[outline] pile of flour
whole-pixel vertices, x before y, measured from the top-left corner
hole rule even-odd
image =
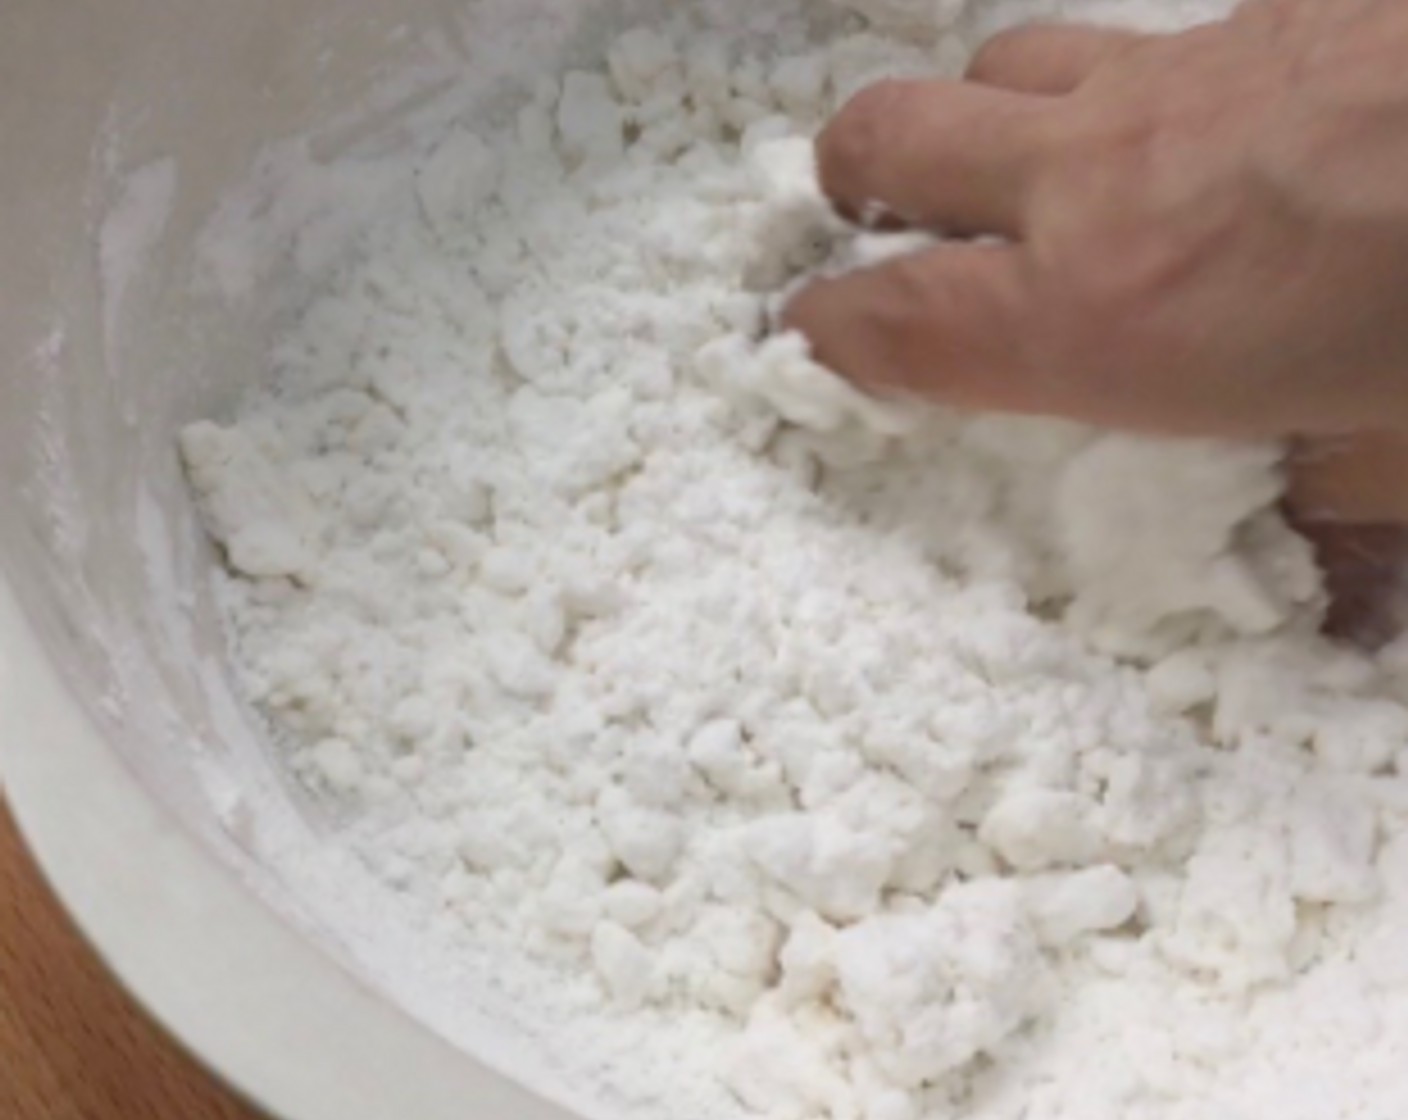
[[[545,1040],[593,1038],[592,1089],[662,1115],[755,1114],[779,1120],[1382,1118],[1408,1109],[1408,957],[1397,946],[1408,921],[1408,713],[1393,666],[1329,647],[1315,636],[1320,590],[1307,548],[1279,521],[1276,449],[1140,440],[1048,422],[968,417],[865,400],[810,363],[799,339],[763,337],[769,295],[834,252],[840,235],[817,197],[804,141],[849,93],[878,76],[953,71],[977,32],[961,5],[867,0],[869,26],[790,54],[704,36],[682,19],[621,36],[604,67],[547,80],[504,129],[451,133],[419,171],[415,220],[386,222],[277,346],[274,379],[229,428],[197,423],[181,439],[189,475],[229,566],[220,585],[241,680],[296,774],[325,799],[336,835],[417,907],[450,915],[468,953],[489,954]],[[846,250],[861,260],[908,247],[865,241]],[[678,1067],[645,1066],[674,1040]]]

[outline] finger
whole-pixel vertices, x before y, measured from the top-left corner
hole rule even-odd
[[[1391,431],[1371,431],[1348,436],[1303,442],[1292,453],[1289,494],[1290,505],[1300,520],[1362,524],[1371,523],[1408,523],[1408,434]]]
[[[1375,649],[1398,637],[1408,619],[1408,478],[1408,434],[1382,431],[1304,442],[1292,451],[1287,507],[1291,522],[1314,546],[1329,598],[1325,629],[1329,634]]]
[[[953,233],[1020,234],[1025,199],[1043,156],[1051,106],[1045,101],[981,86],[949,81],[887,81],[857,93],[816,141],[821,185],[842,212],[853,217],[879,207],[912,225],[942,228]]]
[[[1027,298],[1020,248],[1010,244],[953,244],[808,285],[782,311],[783,327],[800,331],[809,339],[815,360],[862,387],[875,392],[925,397],[973,410],[1038,411],[1049,409],[1050,401],[1025,378],[1025,358],[1018,340]]]
[[[1329,635],[1375,651],[1399,637],[1408,624],[1408,526],[1400,524],[1353,524],[1325,521],[1304,523],[1291,520],[1314,547],[1329,601],[1323,629]]]
[[[965,74],[969,81],[1026,94],[1059,95],[1074,92],[1098,67],[1144,38],[1135,32],[1078,25],[1034,24],[999,32],[978,49]]]

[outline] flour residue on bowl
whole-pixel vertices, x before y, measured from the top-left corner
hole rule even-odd
[[[567,1078],[618,1104],[683,1116],[753,1114],[782,1120],[1387,1115],[1408,1101],[1396,1056],[1408,1052],[1408,973],[1392,946],[1408,918],[1407,713],[1392,669],[1317,638],[1319,592],[1308,549],[1279,519],[1277,449],[1135,439],[1058,424],[921,412],[896,425],[831,381],[788,339],[758,344],[768,296],[746,277],[794,275],[828,219],[797,152],[841,100],[873,78],[956,66],[977,27],[960,5],[855,4],[875,22],[815,41],[737,42],[677,19],[620,36],[603,64],[543,80],[502,130],[453,129],[417,171],[414,208],[383,224],[275,348],[272,381],[229,426],[193,425],[181,443],[189,474],[229,566],[220,586],[241,680],[294,773],[328,802],[336,838],[405,899],[406,912],[491,972]]]

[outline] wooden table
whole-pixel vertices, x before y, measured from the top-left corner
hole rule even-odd
[[[257,1114],[220,1087],[143,1016],[109,977],[59,909],[27,855],[0,798],[0,1116],[7,1120],[258,1120]]]

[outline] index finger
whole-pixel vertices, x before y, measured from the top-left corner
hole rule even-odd
[[[1054,102],[968,82],[936,81],[887,81],[860,91],[817,138],[817,155],[822,188],[844,213],[857,216],[878,205],[911,225],[940,228],[954,233],[1020,235],[1028,191],[1045,154]]]

